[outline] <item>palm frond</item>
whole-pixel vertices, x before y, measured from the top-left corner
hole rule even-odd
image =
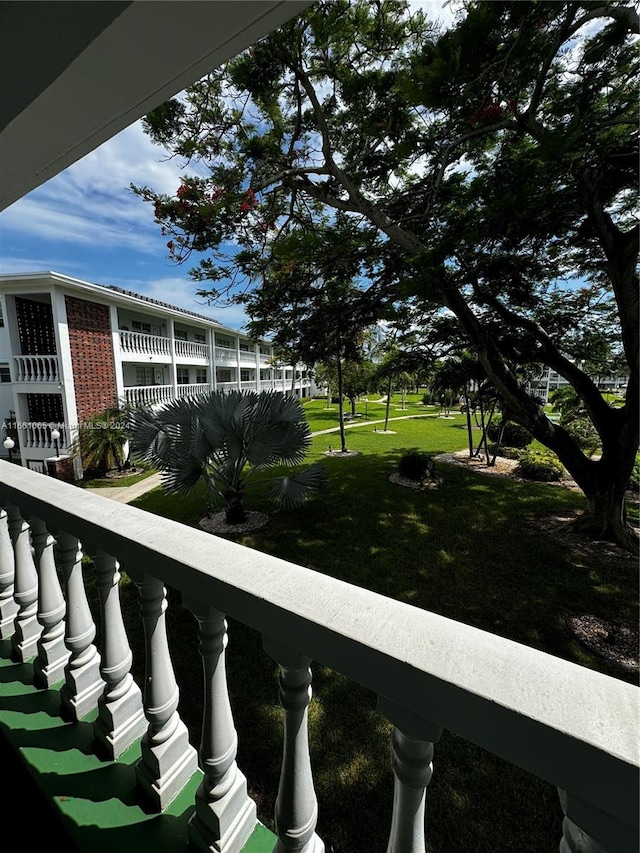
[[[325,471],[321,463],[316,463],[309,468],[290,477],[279,478],[273,481],[268,494],[276,503],[285,508],[295,507],[300,505],[313,494],[325,488],[327,480]]]

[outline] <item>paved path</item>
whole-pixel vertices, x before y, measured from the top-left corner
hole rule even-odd
[[[133,485],[125,487],[92,488],[90,492],[124,503],[129,503],[149,491],[161,485],[160,473],[156,473],[144,479]],[[384,423],[385,419],[366,421],[357,421],[345,423],[345,429],[360,427],[373,426]],[[427,413],[423,414],[413,414],[388,419],[390,424],[394,421],[414,418],[435,417],[434,413]],[[339,432],[339,426],[311,433],[315,436]]]

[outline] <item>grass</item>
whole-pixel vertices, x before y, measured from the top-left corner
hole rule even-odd
[[[98,478],[84,479],[77,484],[84,488],[90,489],[95,488],[119,488],[131,486],[153,475],[156,471],[152,468],[147,468],[142,471],[137,473],[115,478]]]
[[[517,482],[481,475],[439,462],[443,485],[424,493],[402,488],[388,481],[403,451],[413,447],[432,452],[456,451],[466,446],[466,425],[462,416],[447,420],[417,404],[405,414],[431,414],[418,419],[393,420],[394,435],[384,435],[360,424],[347,430],[348,447],[361,455],[342,458],[324,457],[331,436],[317,436],[307,461],[323,460],[328,476],[328,489],[295,511],[275,512],[257,485],[249,488],[248,506],[272,514],[267,528],[239,539],[240,543],[618,677],[620,673],[585,651],[565,629],[566,617],[574,611],[637,622],[637,578],[613,571],[605,578],[588,565],[575,565],[569,548],[551,544],[526,526],[527,516],[582,508],[581,494],[551,485]],[[376,711],[376,697],[331,669],[314,663],[314,696],[309,715],[309,737],[319,808],[318,833],[335,853],[384,853],[391,816],[393,781],[389,759],[389,725]],[[554,788],[447,732],[436,747],[434,779],[429,789],[428,852],[508,853],[519,847],[547,853],[558,850],[562,817]],[[278,702],[276,665],[262,652],[260,636],[230,618],[228,658],[229,685],[239,738],[238,762],[247,777],[262,820],[271,829],[281,752],[281,713]],[[182,696],[181,711],[195,743],[199,740],[202,708],[199,693],[202,679],[194,619],[181,605],[179,593],[170,590],[169,631]],[[136,506],[196,526],[207,502],[202,488],[186,498],[165,497],[158,488],[135,501]],[[136,592],[132,584],[122,590],[137,668],[144,664]],[[306,406],[313,429],[338,413],[322,413],[323,401],[314,401]]]

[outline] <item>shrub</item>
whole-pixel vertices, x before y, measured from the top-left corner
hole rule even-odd
[[[635,462],[629,481],[629,490],[637,492],[640,491],[640,455],[638,455]]]
[[[519,460],[522,451],[518,448],[506,446],[501,446],[499,449],[496,444],[489,444],[489,453],[492,455],[497,452],[501,457],[513,460]]]
[[[426,406],[431,404],[432,402],[432,395],[429,393],[424,393],[422,399],[422,405]]]
[[[527,479],[543,482],[548,482],[560,480],[564,472],[564,468],[554,453],[547,450],[537,450],[529,448],[521,451],[519,459],[519,464],[516,469],[517,474]]]
[[[433,454],[426,453],[416,450],[410,450],[403,455],[399,462],[399,473],[401,477],[417,482],[422,482],[426,479],[435,479],[435,462]]]
[[[526,447],[532,442],[533,438],[530,432],[519,424],[512,421],[507,420],[502,438],[502,444],[508,447],[521,449]],[[487,433],[490,440],[496,442],[499,440],[503,422],[502,419],[491,423],[488,428]]]

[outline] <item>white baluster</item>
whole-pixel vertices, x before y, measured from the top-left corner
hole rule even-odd
[[[22,518],[18,507],[8,504],[6,508],[9,519],[9,530],[13,546],[15,562],[14,597],[19,607],[14,624],[15,632],[12,637],[12,651],[16,659],[24,663],[36,654],[38,639],[41,633],[41,627],[37,618],[38,588],[38,578],[32,553],[29,524]]]
[[[198,764],[196,750],[190,745],[187,728],[178,714],[179,691],[171,661],[167,638],[165,613],[167,606],[166,591],[161,581],[141,572],[128,570],[140,593],[140,610],[144,626],[145,644],[145,667],[144,708],[149,727],[141,742],[142,757],[136,766],[136,778],[143,797],[156,810],[163,811],[173,800],[196,771]]]
[[[204,853],[240,853],[256,824],[256,805],[248,796],[246,778],[236,765],[237,739],[228,694],[225,660],[227,643],[226,622],[222,613],[198,601],[185,598],[184,603],[194,615],[199,624],[199,647],[203,662],[204,682],[204,704],[202,734],[200,748],[200,765],[205,775],[195,797],[195,811],[189,823],[189,839],[192,846]]]
[[[92,557],[96,570],[102,620],[102,649],[101,674],[107,686],[98,703],[98,717],[94,724],[94,732],[99,750],[112,759],[116,758],[144,733],[147,727],[140,690],[131,676],[132,653],[128,643],[121,612],[119,593],[119,564],[115,558],[102,552],[97,552]]]
[[[311,659],[263,636],[263,648],[280,666],[280,699],[284,714],[284,737],[283,756],[279,786],[275,810],[275,818],[278,841],[273,853],[324,853],[324,844],[315,832],[318,806],[313,783],[308,743],[307,723],[308,707],[311,700]]]
[[[82,568],[82,548],[77,538],[61,530],[56,536],[60,563],[64,578],[67,606],[65,643],[70,652],[70,658],[65,671],[65,683],[61,689],[62,713],[65,718],[78,721],[95,708],[105,688],[105,684],[100,674],[100,656],[94,643],[96,629],[87,600]]]
[[[9,533],[8,516],[6,511],[0,506],[0,639],[5,639],[13,635],[15,618],[18,612],[18,605],[14,598],[15,562],[13,547]]]
[[[562,809],[565,815],[562,826],[562,837],[559,848],[560,853],[636,853],[640,848],[637,821],[637,800],[632,818],[636,822],[634,827],[573,796],[569,792],[558,789]]]
[[[63,678],[64,672],[69,656],[69,652],[64,642],[65,628],[64,620],[66,609],[54,559],[54,551],[55,539],[50,534],[43,520],[33,516],[31,520],[32,535],[38,573],[39,586],[37,618],[43,628],[37,647],[37,656],[34,662],[35,684],[42,687],[51,687]]]
[[[379,697],[378,708],[394,724],[391,753],[393,771],[395,776],[392,821],[387,853],[425,853],[425,819],[426,789],[432,777],[434,745],[440,738],[442,731],[440,727],[403,709],[383,697]]]

